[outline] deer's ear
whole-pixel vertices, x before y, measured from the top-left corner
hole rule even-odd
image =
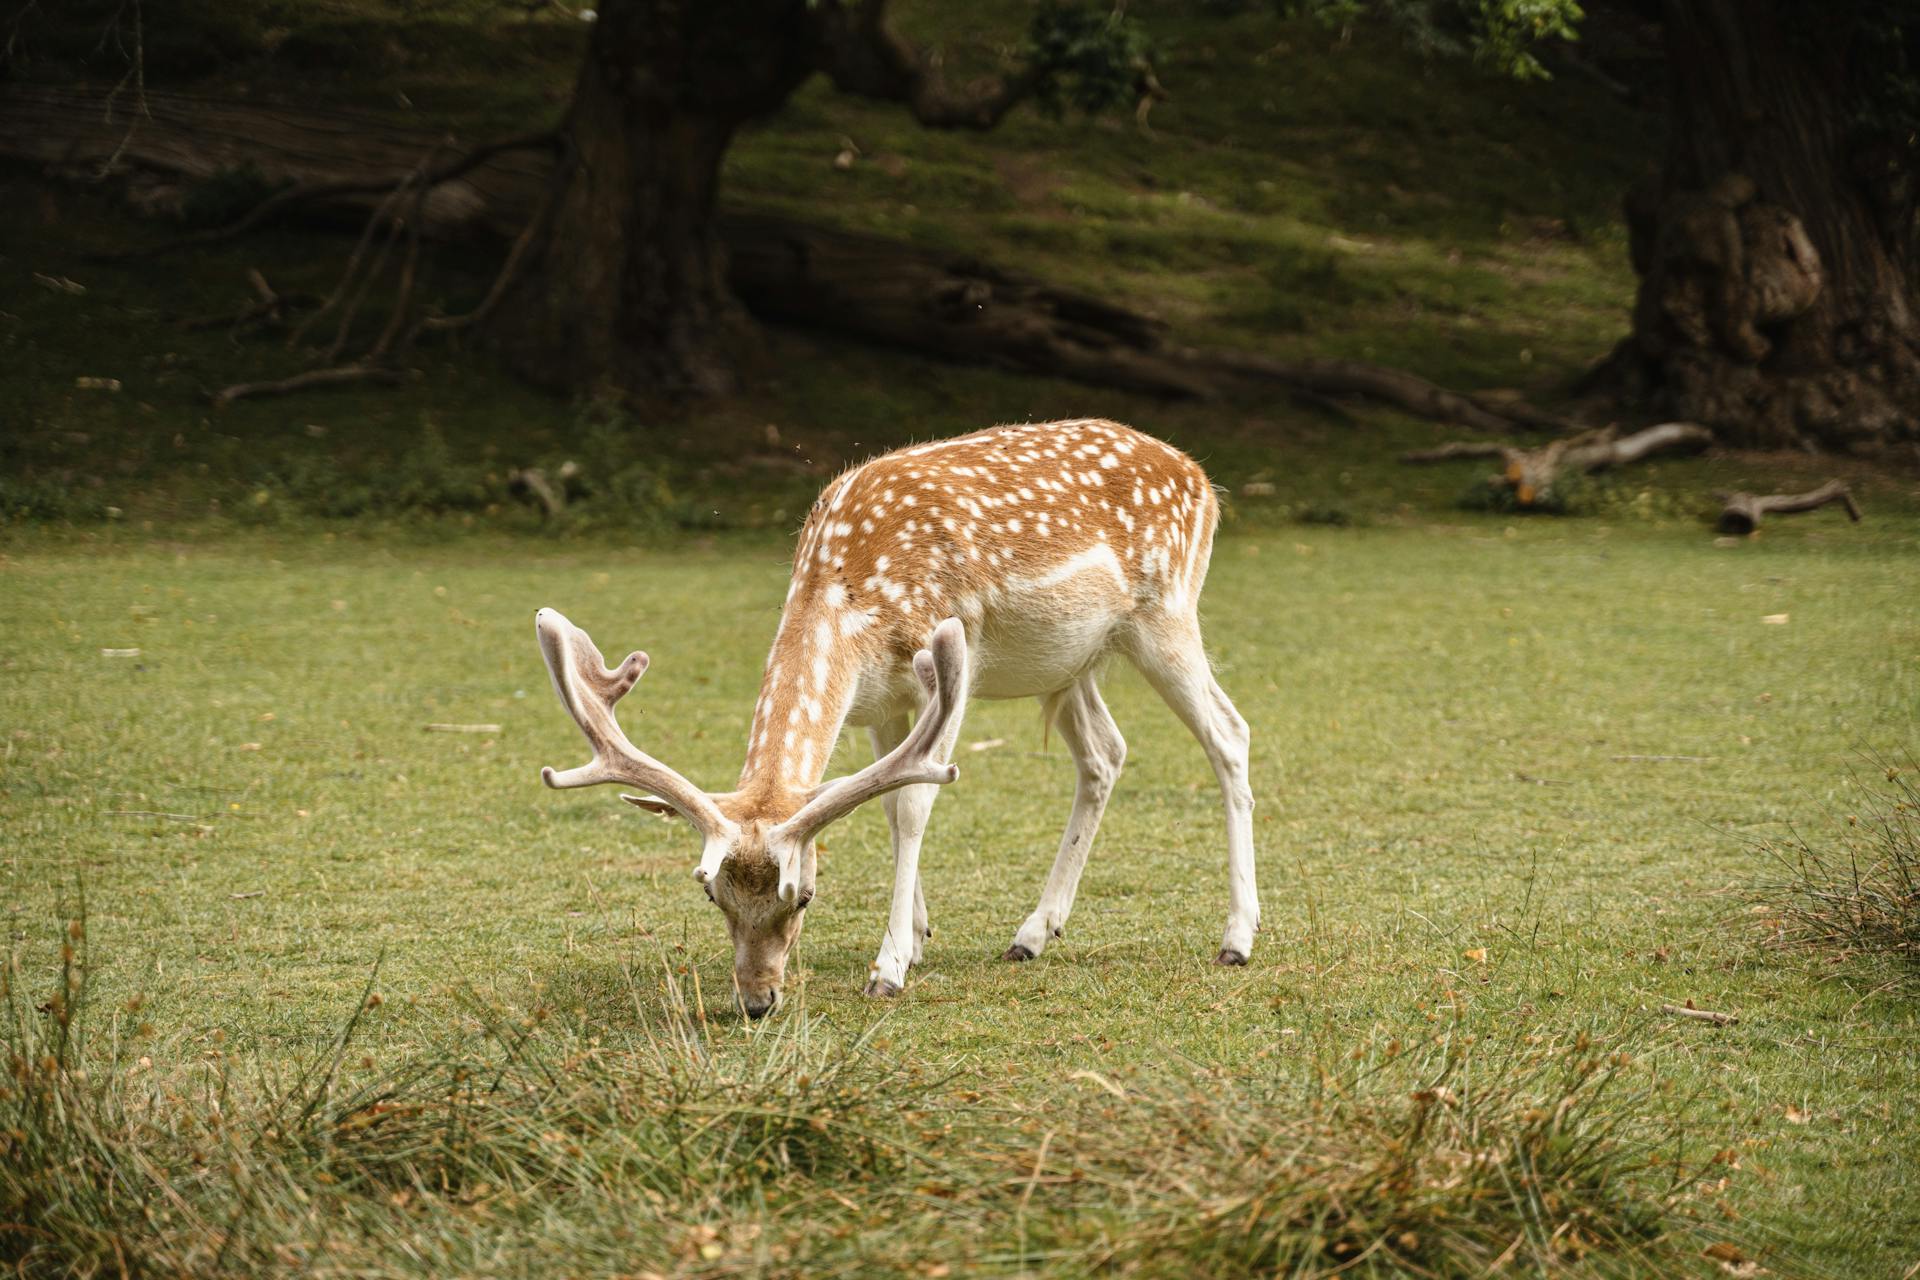
[[[638,808],[661,817],[678,818],[682,816],[676,808],[667,802],[653,797],[622,793],[620,798],[630,804]]]

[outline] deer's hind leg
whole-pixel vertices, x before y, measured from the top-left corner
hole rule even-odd
[[[1199,741],[1218,779],[1226,812],[1230,908],[1216,963],[1227,965],[1246,964],[1260,916],[1252,835],[1253,799],[1249,779],[1249,728],[1213,675],[1205,652],[1197,619],[1190,615],[1159,617],[1138,627],[1127,652],[1145,677]]]
[[[1093,677],[1086,674],[1065,690],[1047,700],[1050,719],[1073,757],[1077,775],[1073,804],[1057,855],[1047,878],[1037,908],[1018,929],[1003,959],[1016,962],[1040,955],[1049,939],[1061,936],[1109,797],[1127,756],[1125,742],[1101,697]]]

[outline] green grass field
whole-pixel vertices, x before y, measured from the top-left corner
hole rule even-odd
[[[351,238],[296,226],[170,259],[109,267],[88,251],[162,234],[97,193],[0,173],[0,853],[11,964],[0,996],[0,1260],[29,1274],[863,1276],[1758,1275],[1911,1279],[1920,1263],[1920,1137],[1909,1116],[1920,1045],[1911,974],[1880,960],[1781,946],[1785,868],[1762,846],[1795,832],[1826,848],[1920,742],[1920,489],[1911,473],[1867,461],[1722,454],[1653,462],[1580,489],[1572,517],[1511,519],[1459,507],[1480,466],[1402,468],[1394,456],[1462,433],[1373,409],[1263,397],[1184,405],[855,347],[788,329],[761,333],[739,398],[634,420],[541,397],[471,350],[425,349],[407,385],[208,408],[213,388],[301,368],[313,355],[180,322],[233,309],[256,265],[282,290],[328,290]],[[733,781],[799,518],[828,475],[881,449],[999,422],[1096,414],[1124,419],[1193,451],[1225,491],[1227,515],[1202,611],[1222,681],[1251,723],[1265,932],[1247,969],[1211,965],[1227,903],[1221,809],[1201,752],[1130,671],[1107,684],[1131,753],[1064,939],[1027,966],[996,959],[1036,899],[1069,806],[1073,770],[1030,704],[975,704],[922,860],[935,937],[899,1001],[860,997],[891,887],[881,813],[832,829],[782,1013],[751,1026],[730,1013],[730,954],[686,833],[598,794],[543,790],[537,769],[585,758],[537,656],[532,611],[559,606],[612,653],[645,647],[655,663],[625,712],[633,739],[714,789]],[[1152,124],[1016,115],[988,139],[925,133],[896,111],[810,87],[729,155],[726,201],[973,252],[1155,313],[1192,341],[1398,364],[1460,388],[1516,387],[1547,403],[1624,332],[1634,289],[1617,208],[1657,129],[1652,116],[1569,82],[1511,86],[1243,5],[1142,7],[1172,97]],[[581,30],[466,1],[332,0],[293,20],[278,1],[200,0],[150,28],[153,84],[354,106],[480,136],[560,109]],[[1866,523],[1826,511],[1716,542],[1711,491],[1805,489],[1834,474],[1856,486]],[[956,74],[1004,54],[1028,8],[901,5],[907,30],[948,48]],[[581,462],[592,490],[553,523],[505,491],[508,470]],[[486,262],[437,249],[425,289],[455,304],[484,286]],[[1722,1027],[1660,1013],[1686,1001],[1740,1018]]]
[[[1909,750],[1920,691],[1920,623],[1909,576],[1920,525],[1899,515],[1857,529],[1812,520],[1727,548],[1688,524],[1460,521],[1226,536],[1217,548],[1204,611],[1222,677],[1252,724],[1266,930],[1247,970],[1209,965],[1225,905],[1220,809],[1200,752],[1131,672],[1108,681],[1132,753],[1064,942],[1024,967],[995,959],[1037,893],[1071,794],[1070,763],[1043,749],[1033,704],[976,704],[960,752],[963,777],[938,804],[924,865],[935,939],[903,998],[884,1005],[858,995],[889,894],[884,820],[865,811],[832,832],[782,1022],[881,1051],[997,1108],[1060,1115],[1104,1088],[1150,1091],[1214,1077],[1259,1082],[1304,1106],[1328,1073],[1418,1045],[1597,1043],[1633,1055],[1643,1092],[1622,1091],[1623,1115],[1659,1104],[1692,1158],[1733,1151],[1718,1226],[1783,1275],[1896,1275],[1912,1264],[1917,1139],[1901,1118],[1920,1055],[1915,1009],[1866,970],[1768,947],[1761,839],[1844,824],[1874,754]],[[639,1043],[671,1006],[661,961],[703,991],[715,1045],[738,1050],[757,1033],[725,1014],[731,961],[720,920],[688,876],[696,853],[685,832],[595,794],[543,791],[538,766],[574,764],[585,748],[549,691],[528,624],[537,605],[561,605],[608,647],[646,646],[655,662],[627,717],[634,738],[713,788],[730,782],[784,581],[781,545],[753,538],[655,548],[255,535],[180,539],[11,539],[4,565],[5,838],[8,918],[25,985],[40,999],[65,922],[84,889],[98,1010],[140,998],[154,1072],[188,1074],[221,1055],[241,1079],[321,1055],[384,957],[346,1075],[377,1075],[461,1027],[473,1000],[553,1010],[607,1045]],[[946,1224],[925,1256],[986,1265],[1005,1243]],[[1659,1016],[1659,1003],[1689,1001],[1742,1016],[1722,1029]],[[430,734],[435,722],[497,723],[497,734]]]

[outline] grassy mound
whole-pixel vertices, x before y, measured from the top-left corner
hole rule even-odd
[[[1837,961],[1861,960],[1877,968],[1891,967],[1894,985],[1920,991],[1920,789],[1913,780],[1919,771],[1909,758],[1907,765],[1883,765],[1885,784],[1857,783],[1860,806],[1833,837],[1799,835],[1765,844],[1762,849],[1788,874],[1770,890],[1768,901],[1782,912],[1777,928],[1781,940],[1826,951]]]
[[[1128,1088],[1090,1071],[1078,1096],[1050,1108],[971,1089],[799,1012],[749,1033],[715,1024],[664,947],[624,970],[615,995],[636,1013],[618,1036],[539,1001],[519,1008],[473,1000],[463,1033],[376,1064],[354,1035],[384,1004],[371,981],[325,1054],[278,1078],[242,1057],[148,1044],[135,1009],[97,1010],[88,1000],[84,923],[73,921],[53,989],[43,995],[14,962],[5,976],[12,1079],[0,1097],[0,1256],[21,1275],[297,1273],[318,1265],[362,1276],[518,1271],[563,1257],[568,1275],[976,1274],[983,1270],[1233,1277],[1330,1273],[1475,1277],[1510,1265],[1537,1272],[1593,1263],[1608,1273],[1675,1274],[1699,1255],[1703,1169],[1679,1167],[1680,1117],[1621,1046],[1482,1044],[1447,1036],[1373,1062],[1325,1068],[1313,1087],[1173,1080]]]

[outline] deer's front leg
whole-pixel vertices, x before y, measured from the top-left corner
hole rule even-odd
[[[930,931],[919,874],[919,857],[929,815],[940,787],[922,784],[899,788],[882,798],[889,823],[895,872],[888,926],[865,989],[866,995],[888,997],[900,993],[909,967],[922,961],[925,941]],[[908,734],[909,722],[904,714],[869,730],[877,758],[889,752]],[[950,757],[959,732],[958,715],[938,748],[942,758]]]

